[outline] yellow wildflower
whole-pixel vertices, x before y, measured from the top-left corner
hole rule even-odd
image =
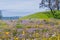
[[[15,35],[14,40],[18,40],[18,36],[17,38]]]
[[[22,35],[26,34],[25,33],[25,31],[23,31]]]
[[[9,33],[10,32],[6,32],[4,33],[8,35]]]
[[[25,40],[25,38],[21,39],[24,40]]]

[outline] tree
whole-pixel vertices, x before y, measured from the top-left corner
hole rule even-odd
[[[56,4],[55,4],[58,11],[59,9],[59,3],[60,5],[59,0],[56,0]]]
[[[47,7],[51,12],[54,17],[55,17],[55,13],[56,11],[54,10],[58,10],[59,12],[60,6],[60,0],[41,0],[40,7],[40,8],[43,7]]]
[[[45,7],[49,8],[51,10],[59,10],[60,9],[60,5],[58,4],[60,4],[60,0],[41,0],[40,7],[44,6]]]
[[[52,5],[54,1],[55,0],[51,1],[53,0],[42,0],[40,4],[40,7],[46,7],[50,9],[52,13],[53,13],[53,11],[55,7],[53,9],[53,5]],[[53,14],[53,15],[54,15],[55,14]]]

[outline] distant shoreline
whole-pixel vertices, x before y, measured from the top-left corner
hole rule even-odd
[[[12,17],[2,17],[2,20],[15,20],[20,18],[22,18],[18,16],[14,16]]]

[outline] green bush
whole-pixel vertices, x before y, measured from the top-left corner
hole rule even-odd
[[[59,19],[60,19],[60,12],[58,11],[56,11],[54,18]]]

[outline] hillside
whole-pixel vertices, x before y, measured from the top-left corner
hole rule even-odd
[[[53,17],[50,13],[52,12],[38,12],[27,16],[25,16],[19,19],[28,19],[32,18],[43,19],[53,18]]]

